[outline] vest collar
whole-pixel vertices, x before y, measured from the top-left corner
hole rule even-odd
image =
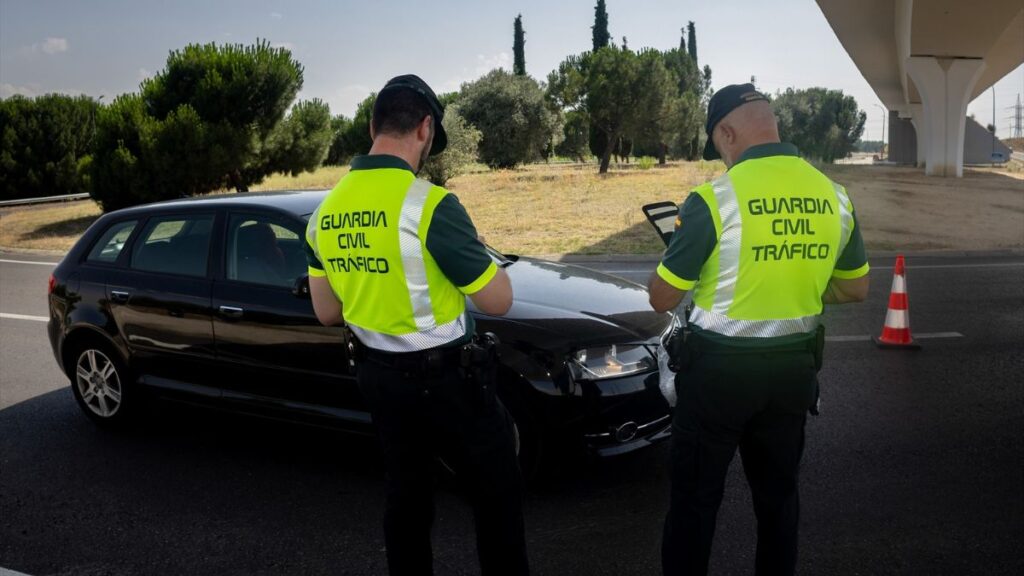
[[[788,143],[769,143],[765,144],[761,144],[749,147],[739,158],[733,166],[733,167],[747,160],[776,156],[799,156],[799,152],[795,145]]]
[[[351,170],[396,169],[408,170],[409,172],[413,172],[412,168],[406,161],[399,157],[387,154],[374,154],[372,155],[361,155],[354,157],[351,163]]]

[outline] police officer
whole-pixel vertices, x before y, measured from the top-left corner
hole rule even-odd
[[[415,177],[428,157],[444,151],[448,140],[442,124],[443,108],[431,88],[415,74],[391,78],[376,97],[370,131],[373,142],[369,155],[355,157],[350,169],[311,216],[307,231],[310,290],[316,315],[325,326],[345,323],[357,342],[357,381],[369,405],[382,446],[387,476],[384,527],[388,565],[391,575],[432,575],[431,533],[435,456],[442,455],[466,485],[476,521],[478,554],[483,575],[528,573],[522,514],[521,480],[509,416],[494,394],[495,364],[468,366],[480,360],[482,347],[474,344],[474,320],[466,311],[466,295],[484,314],[504,315],[513,303],[509,276],[488,256],[465,209],[452,193]]]
[[[824,338],[818,322],[824,303],[837,304],[864,300],[868,287],[868,263],[853,208],[846,191],[799,157],[796,147],[781,142],[769,100],[750,84],[728,86],[718,91],[709,102],[704,159],[723,159],[727,173],[695,189],[682,205],[670,245],[649,283],[650,303],[656,311],[673,310],[691,290],[694,304],[689,319],[690,330],[678,361],[683,366],[676,380],[678,398],[673,421],[670,506],[663,532],[663,570],[666,575],[705,574],[727,471],[738,446],[750,487],[758,525],[756,574],[794,574],[796,560],[798,513],[798,469],[803,449],[806,414],[817,401],[816,373]]]

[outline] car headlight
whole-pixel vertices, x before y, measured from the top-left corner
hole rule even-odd
[[[648,372],[656,369],[656,360],[644,345],[612,345],[582,349],[572,355],[570,364],[575,378],[585,380],[594,380],[620,377],[638,373]]]

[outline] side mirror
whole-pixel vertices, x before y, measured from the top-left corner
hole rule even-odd
[[[302,275],[295,280],[292,289],[292,293],[296,298],[311,299],[308,275]]]

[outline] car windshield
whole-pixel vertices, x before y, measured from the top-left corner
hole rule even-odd
[[[487,252],[490,257],[498,266],[505,267],[512,265],[517,259],[517,257],[513,255],[506,255],[485,243],[484,245]],[[313,213],[308,213],[301,216],[307,223],[312,214]]]

